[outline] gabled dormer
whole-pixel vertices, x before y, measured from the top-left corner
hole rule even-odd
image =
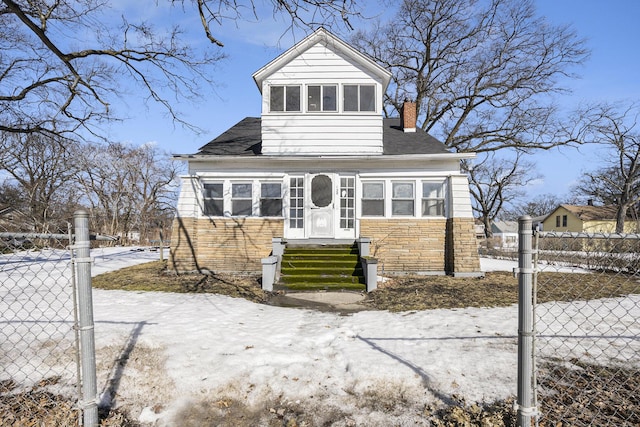
[[[383,96],[392,75],[369,58],[324,29],[320,28],[255,73],[253,77],[262,95],[261,131],[263,155],[383,155],[383,125],[382,114]]]

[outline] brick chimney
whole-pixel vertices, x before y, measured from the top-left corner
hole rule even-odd
[[[401,108],[400,114],[401,124],[402,128],[404,132],[416,132],[417,113],[416,110],[416,103],[408,100],[405,100]]]

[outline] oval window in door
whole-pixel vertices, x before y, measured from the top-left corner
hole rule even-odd
[[[317,207],[325,207],[329,205],[332,201],[332,181],[330,177],[326,175],[317,175],[312,179],[311,186],[311,197],[313,204]]]

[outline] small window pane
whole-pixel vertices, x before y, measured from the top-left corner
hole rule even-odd
[[[270,111],[284,111],[284,86],[270,86]]]
[[[261,197],[266,198],[277,198],[281,197],[281,187],[280,183],[261,183]]]
[[[371,85],[361,85],[360,88],[360,111],[375,111],[375,86]]]
[[[214,216],[223,216],[223,199],[204,199],[204,214]]]
[[[246,183],[248,184],[233,184],[232,187],[232,197],[235,198],[251,198],[252,196],[252,184]]]
[[[413,183],[393,183],[393,198],[396,199],[396,198],[401,199],[413,198]]]
[[[307,107],[308,111],[321,111],[321,86],[308,86],[308,105]]]
[[[358,85],[344,85],[344,111],[358,111]]]
[[[232,215],[237,216],[250,216],[252,213],[252,200],[247,200],[242,199],[240,200],[232,200]]]
[[[300,86],[286,86],[286,111],[300,111]]]
[[[362,200],[362,212],[363,216],[384,216],[384,200]]]
[[[384,194],[384,187],[383,183],[363,183],[363,198],[368,199],[382,199]]]
[[[444,200],[436,200],[430,199],[428,200],[422,200],[422,216],[444,216]]]
[[[414,204],[413,200],[394,200],[392,203],[392,215],[404,215],[413,216],[414,212]]]
[[[423,182],[423,198],[442,198],[442,192],[443,186],[441,183],[431,182]]]
[[[205,193],[205,197],[208,198],[222,198],[223,196],[223,184],[221,183],[217,183],[215,184],[204,184]]]
[[[260,211],[262,216],[282,216],[282,199],[261,199]]]
[[[337,104],[336,100],[337,96],[336,86],[323,86],[323,111],[337,111]]]

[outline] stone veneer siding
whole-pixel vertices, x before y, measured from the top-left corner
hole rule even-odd
[[[473,218],[448,218],[447,223],[446,262],[446,270],[454,275],[463,275],[466,273],[477,273],[481,271],[478,250],[477,239],[475,233],[474,222]]]
[[[372,219],[368,218],[360,220],[360,235],[371,238],[370,255],[378,259],[378,273],[395,273],[399,274],[412,273],[424,273],[443,274],[445,270],[445,261],[446,219],[440,219]]]
[[[255,218],[217,218],[213,219],[175,218],[173,224],[170,259],[170,267],[177,272],[209,271],[215,273],[227,272],[246,273],[261,273],[261,259],[269,255],[272,249],[272,238],[282,236],[284,227],[283,219]]]
[[[459,218],[445,219],[373,219],[361,219],[360,226],[360,235],[371,238],[371,256],[378,259],[379,273],[403,274],[407,273],[438,274],[479,273],[480,269],[473,219]]]

